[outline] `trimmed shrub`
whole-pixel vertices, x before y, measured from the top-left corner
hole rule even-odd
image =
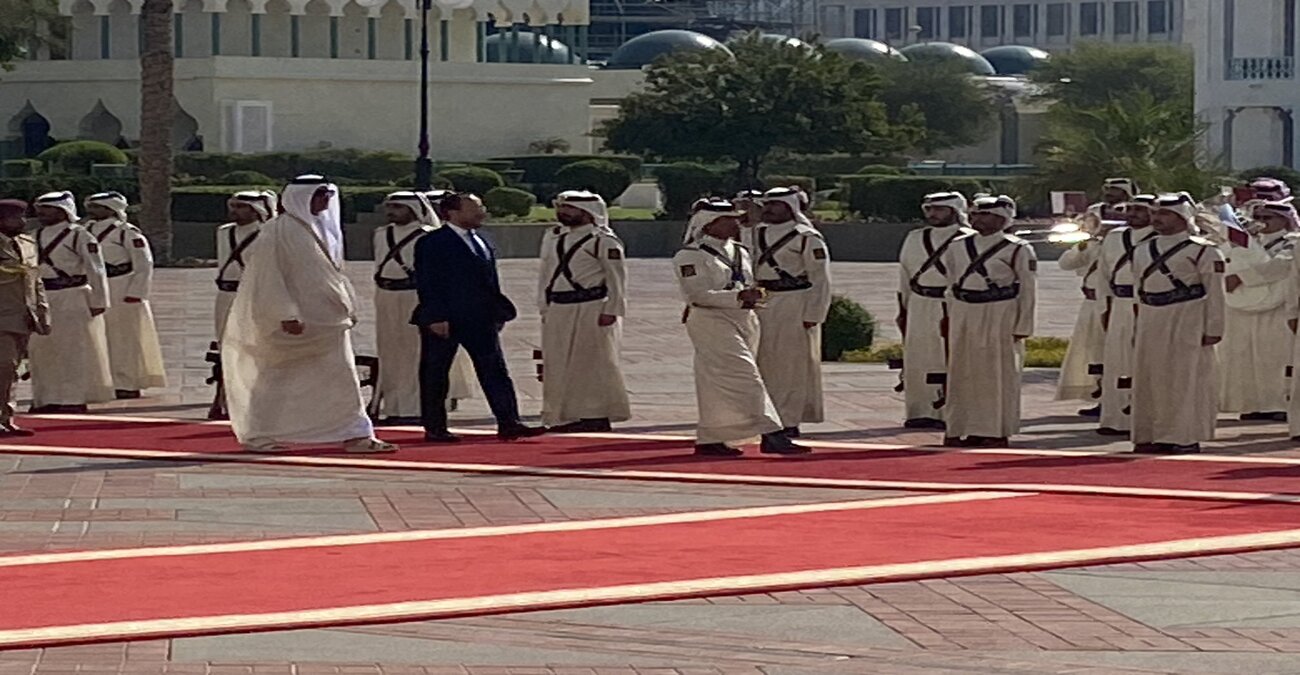
[[[729,175],[702,164],[689,162],[679,162],[658,167],[655,172],[656,179],[664,196],[666,215],[671,219],[682,220],[688,217],[691,204],[697,199],[725,191],[729,182]]]
[[[489,190],[483,197],[483,202],[489,213],[495,217],[524,217],[529,215],[532,208],[536,203],[536,198],[529,192],[511,187],[499,187]]]
[[[854,174],[861,175],[911,175],[910,171],[903,167],[880,164],[868,164],[858,169]]]
[[[606,202],[611,203],[625,192],[632,183],[632,175],[623,165],[606,160],[597,159],[575,162],[565,166],[556,173],[555,180],[562,189],[579,189],[592,191],[600,195]]]
[[[0,177],[5,178],[21,178],[39,175],[43,169],[43,165],[39,160],[31,159],[14,159],[0,162]]]
[[[179,175],[204,176],[214,180],[236,171],[253,171],[266,175],[279,184],[301,174],[312,173],[322,174],[341,185],[345,182],[364,183],[370,185],[387,184],[398,180],[412,171],[413,158],[402,153],[387,151],[366,151],[350,149],[246,154],[180,153],[175,157],[175,173]]]
[[[515,168],[524,171],[521,182],[534,184],[541,183],[557,183],[556,176],[560,169],[576,162],[596,159],[614,162],[623,165],[635,181],[641,176],[642,161],[639,157],[627,155],[610,155],[542,154],[537,155],[514,156],[491,158],[496,161],[510,161]]]
[[[831,154],[827,155],[792,155],[771,160],[765,164],[764,173],[787,175],[810,176],[823,188],[833,185],[839,176],[865,172],[859,170],[862,165],[871,162],[884,163],[890,161],[888,158],[842,154]]]
[[[199,185],[174,188],[172,195],[172,216],[174,220],[192,222],[225,222],[227,215],[226,201],[237,191],[265,189],[265,185]],[[393,186],[340,186],[340,200],[343,221],[349,223],[355,222],[359,213],[374,212],[388,194],[394,191]]]
[[[860,304],[844,296],[834,296],[826,321],[822,328],[822,361],[839,361],[845,352],[871,349],[876,329],[875,317]]]
[[[80,199],[98,192],[113,191],[120,192],[133,203],[138,203],[139,190],[137,181],[133,177],[112,178],[85,176],[60,176],[39,175],[30,177],[14,178],[0,178],[0,198],[15,198],[30,202],[40,195],[50,192],[66,190],[70,191]]]
[[[921,218],[920,203],[926,194],[944,191],[958,191],[969,197],[977,192],[988,191],[978,179],[969,178],[904,176],[890,175],[864,175],[860,176],[847,176],[842,179],[842,203],[853,213],[870,218],[912,221]]]
[[[96,141],[74,141],[60,144],[46,150],[36,157],[49,166],[71,174],[88,175],[93,164],[109,164],[124,165],[128,163],[128,156],[115,146]]]
[[[460,167],[440,172],[437,177],[448,181],[456,191],[485,195],[489,190],[504,186],[504,181],[500,175],[494,171],[477,167]]]
[[[810,196],[815,195],[817,188],[817,183],[815,179],[809,176],[769,174],[762,179],[765,188],[770,189],[778,187],[792,187],[797,186]]]

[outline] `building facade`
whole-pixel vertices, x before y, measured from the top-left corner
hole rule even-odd
[[[1186,38],[1196,52],[1196,106],[1201,117],[1208,125],[1207,142],[1210,152],[1228,166],[1238,170],[1263,166],[1296,166],[1295,111],[1300,108],[1300,87],[1295,73],[1297,0],[1187,0]]]
[[[977,51],[992,46],[1015,44],[1031,46],[1051,51],[1068,49],[1079,41],[1099,41],[1113,43],[1177,43],[1182,40],[1183,0],[982,0],[827,0],[818,7],[817,27],[823,38],[858,37],[883,41],[893,46],[932,41],[945,41],[965,45]]]
[[[243,152],[343,147],[412,151],[418,133],[420,16],[414,0],[178,0],[175,16],[176,149]],[[441,0],[429,14],[432,150],[436,158],[472,159],[525,152],[532,141],[559,137],[578,151],[589,149],[591,71],[585,64],[588,0]],[[0,78],[0,133],[8,156],[23,155],[49,139],[90,139],[129,145],[139,138],[139,0],[60,0],[64,21],[50,28],[64,37],[58,48],[41,48]]]

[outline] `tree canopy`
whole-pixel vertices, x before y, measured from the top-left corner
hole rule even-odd
[[[13,61],[24,58],[31,46],[49,41],[49,35],[40,31],[41,22],[57,17],[57,10],[54,0],[0,0],[0,68],[11,70]]]
[[[733,160],[738,166],[738,177],[747,184],[756,184],[764,162],[778,149],[810,153],[887,153],[905,148],[920,132],[915,119],[892,122],[879,95],[884,80],[874,67],[814,48],[763,40],[752,34],[730,45],[734,58],[722,50],[676,53],[656,61],[646,70],[646,89],[623,100],[619,116],[603,124],[600,132],[610,149],[672,160]]]
[[[996,107],[990,88],[980,79],[971,76],[965,64],[951,61],[924,60],[909,62],[889,60],[879,65],[883,77],[880,98],[885,105],[891,122],[915,130],[916,134],[910,141],[911,147],[929,154],[941,149],[976,144],[991,131]]]

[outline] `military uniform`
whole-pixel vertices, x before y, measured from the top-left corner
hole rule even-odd
[[[1156,235],[1150,227],[1136,228],[1126,226],[1110,231],[1104,239],[1099,260],[1099,273],[1103,275],[1097,287],[1102,311],[1107,318],[1106,323],[1101,371],[1102,385],[1100,427],[1104,432],[1120,434],[1130,431],[1131,425],[1130,397],[1132,381],[1133,347],[1135,320],[1135,287],[1133,258],[1138,247]]]
[[[19,364],[26,355],[29,339],[33,333],[46,334],[50,331],[49,310],[43,284],[40,278],[35,239],[24,233],[13,237],[0,234],[0,433],[13,430],[13,391],[18,379]]]
[[[1103,359],[1104,333],[1101,323],[1101,303],[1098,289],[1103,278],[1100,265],[1101,242],[1090,240],[1075,245],[1061,255],[1057,263],[1064,271],[1074,271],[1080,278],[1081,299],[1077,319],[1060,371],[1056,396],[1056,400],[1073,400],[1092,401],[1100,398],[1100,371]]]
[[[97,242],[104,261],[110,299],[109,307],[104,316],[111,368],[115,389],[124,393],[166,386],[165,372],[158,335],[149,300],[154,263],[148,240],[138,228],[122,219],[112,218],[98,221],[87,221],[84,226]]]
[[[262,226],[262,222],[255,222],[244,225],[232,222],[221,225],[217,230],[216,243],[218,267],[215,282],[217,289],[214,308],[214,323],[216,338],[220,339],[224,331],[231,305],[233,304],[247,260],[249,248],[256,240]]]

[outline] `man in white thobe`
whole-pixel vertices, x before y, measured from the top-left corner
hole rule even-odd
[[[1056,396],[1056,400],[1098,401],[1101,395],[1101,384],[1099,372],[1102,366],[1104,343],[1104,332],[1101,325],[1101,307],[1098,288],[1103,276],[1100,271],[1101,242],[1110,226],[1106,224],[1119,221],[1101,221],[1093,214],[1083,216],[1094,223],[1091,237],[1072,246],[1061,255],[1057,262],[1062,270],[1075,272],[1080,279],[1081,299],[1075,326],[1060,369]],[[1099,404],[1093,407],[1079,410],[1080,415],[1091,417],[1099,416],[1101,408]]]
[[[711,215],[697,220],[697,230],[689,234],[694,243],[680,250],[672,261],[687,310],[683,320],[694,349],[694,377],[699,415],[695,453],[702,456],[733,457],[743,454],[740,446],[761,437],[761,452],[772,454],[803,454],[810,450],[795,444],[784,434],[778,412],[768,394],[757,361],[760,327],[754,311],[766,294],[755,283],[748,251],[737,243],[743,213],[728,202],[712,202],[700,208]]]
[[[418,302],[414,273],[414,249],[418,239],[441,225],[440,219],[425,194],[404,191],[388,194],[384,206],[388,224],[375,229],[373,239],[376,322],[376,348],[379,359],[379,373],[376,398],[371,405],[378,404],[376,415],[384,425],[414,425],[420,422],[420,397],[418,367],[420,343],[419,331],[410,325],[410,317]],[[467,354],[460,352],[453,364],[449,390],[449,408],[454,410],[458,400],[470,397],[472,371]]]
[[[1228,240],[1220,246],[1228,259],[1225,280],[1226,321],[1223,342],[1217,349],[1220,371],[1219,411],[1238,412],[1243,421],[1283,421],[1287,419],[1289,385],[1285,373],[1291,361],[1293,336],[1286,323],[1289,318],[1288,302],[1293,286],[1291,276],[1298,225],[1294,206],[1288,200],[1262,203],[1253,208],[1254,231],[1244,248]]]
[[[1037,262],[1032,245],[1004,231],[1016,216],[1016,204],[1007,196],[976,198],[971,211],[971,226],[977,231],[959,237],[943,254],[950,295],[948,333],[950,352],[947,374],[946,446],[966,447],[1004,447],[1020,426],[1021,361],[1018,351],[1023,341],[1033,333],[1035,315]]]
[[[375,439],[361,394],[349,331],[356,325],[356,293],[343,271],[343,241],[337,188],[318,175],[296,177],[282,194],[283,214],[265,224],[249,253],[221,347],[230,417],[235,435],[249,452],[278,452],[288,444],[340,444],[350,453],[392,452],[396,446]]]
[[[957,191],[928,194],[921,204],[927,225],[908,233],[900,252],[897,324],[903,336],[903,363],[902,368],[906,415],[905,427],[920,429],[943,429],[944,386],[941,382],[947,370],[948,344],[941,327],[948,315],[946,267],[941,258],[956,238],[974,231],[966,227],[967,199]]]
[[[77,413],[86,411],[87,404],[113,400],[114,392],[103,314],[110,304],[107,281],[98,243],[77,221],[76,199],[69,191],[44,194],[35,201],[36,216],[42,226],[35,234],[40,272],[46,291],[51,329],[48,335],[33,335],[29,345],[29,366],[32,377],[32,413]]]
[[[228,200],[228,209],[231,221],[218,227],[216,234],[217,274],[215,281],[218,291],[215,297],[214,310],[215,334],[219,343],[224,331],[230,309],[239,288],[240,279],[246,265],[245,257],[249,248],[257,238],[262,224],[276,216],[278,197],[271,191],[243,191],[235,194]]]
[[[149,299],[154,265],[149,242],[139,228],[127,221],[127,199],[117,191],[92,195],[85,202],[87,218],[83,225],[98,243],[105,267],[111,304],[104,315],[110,362],[117,399],[139,399],[142,389],[166,387],[166,380],[161,348]]]
[[[754,272],[758,285],[768,293],[765,307],[758,312],[761,329],[758,362],[766,387],[778,410],[786,435],[797,439],[801,423],[816,423],[825,420],[821,370],[821,331],[831,305],[830,256],[824,237],[803,220],[800,192],[787,188],[777,188],[766,192],[763,198],[762,222],[753,228]]]
[[[553,433],[608,432],[613,423],[630,419],[630,407],[620,363],[622,319],[626,314],[626,278],[624,245],[609,227],[606,204],[599,195],[585,191],[565,191],[556,198],[555,207],[559,226],[548,231],[541,242],[537,300],[542,320],[543,392],[542,421]]]
[[[1134,253],[1133,266],[1138,298],[1133,366],[1132,435],[1135,453],[1183,454],[1200,452],[1200,442],[1214,437],[1217,411],[1217,390],[1214,347],[1224,336],[1224,258],[1213,242],[1192,236],[1190,230],[1198,208],[1188,193],[1162,196],[1156,201],[1153,226],[1157,236],[1142,243]]]
[[[1132,382],[1133,339],[1135,322],[1135,298],[1133,256],[1139,245],[1156,234],[1151,228],[1151,208],[1155,201],[1155,195],[1137,195],[1126,206],[1127,225],[1115,228],[1102,241],[1098,272],[1102,275],[1098,287],[1102,326],[1105,333],[1101,371],[1102,391],[1099,435],[1127,436],[1131,427],[1130,397]]]

